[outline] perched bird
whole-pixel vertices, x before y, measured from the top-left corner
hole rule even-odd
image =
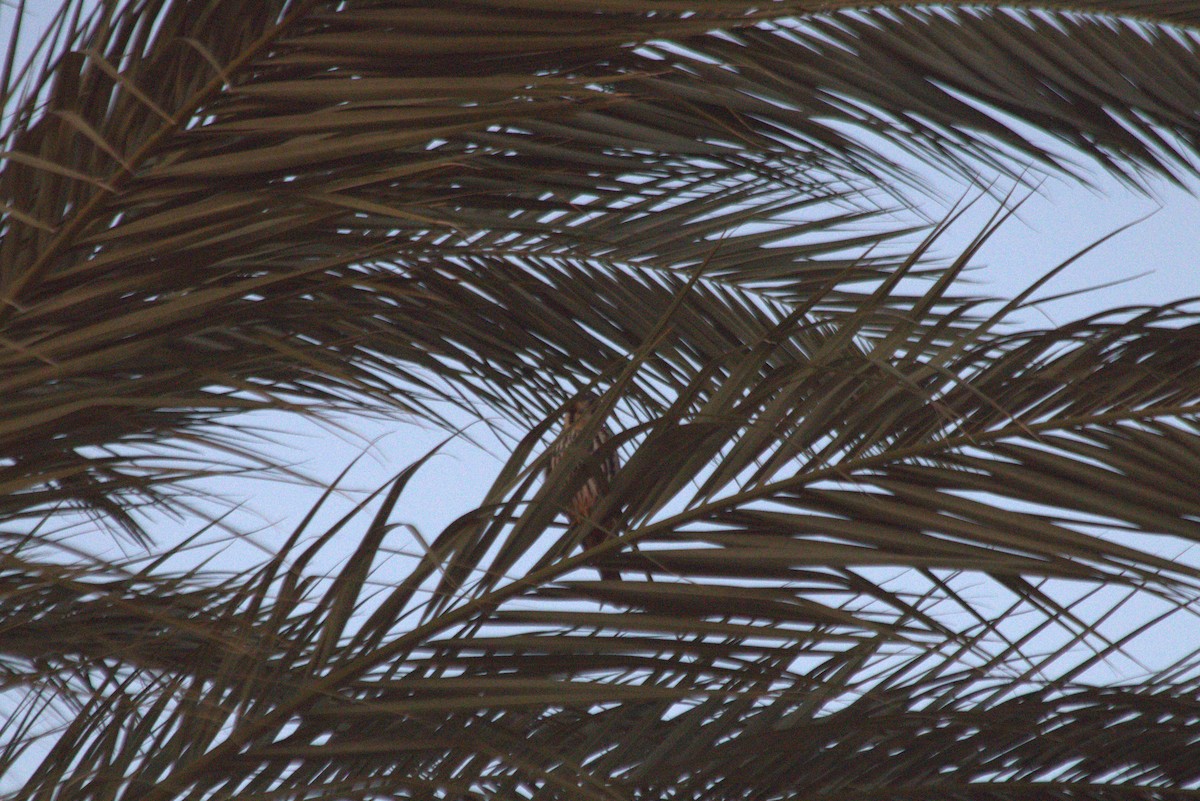
[[[591,520],[592,510],[607,490],[610,482],[620,465],[616,452],[611,452],[600,461],[598,468],[593,464],[587,468],[589,472],[586,480],[567,505],[568,523],[573,526]],[[584,395],[574,400],[566,409],[561,433],[552,446],[546,470],[547,477],[558,468],[569,448],[574,444],[594,413],[596,396]],[[584,536],[582,545],[585,550],[595,547],[612,536],[607,521],[592,521],[596,526]],[[594,454],[612,435],[609,428],[602,424],[596,428],[591,441],[589,451]],[[610,569],[600,569],[601,580],[620,580],[620,572]]]

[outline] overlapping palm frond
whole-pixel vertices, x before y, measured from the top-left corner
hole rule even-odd
[[[539,489],[520,478],[530,453],[520,450],[483,507],[447,529],[421,567],[383,591],[367,582],[415,464],[392,485],[362,529],[360,544],[330,581],[300,575],[320,549],[337,547],[331,534],[302,549],[291,543],[271,565],[242,578],[257,652],[215,648],[189,666],[140,667],[132,657],[43,762],[34,787],[72,787],[79,797],[96,797],[116,776],[124,794],[146,798],[275,795],[621,797],[739,798],[752,791],[782,798],[819,790],[863,794],[1087,797],[1138,799],[1187,793],[1195,778],[1195,654],[1139,682],[1106,687],[1083,680],[1086,672],[1156,621],[1106,628],[1086,608],[1091,593],[1108,586],[1156,589],[1167,601],[1165,617],[1190,620],[1197,570],[1186,561],[1162,561],[1096,529],[1193,539],[1200,535],[1188,497],[1169,492],[1200,443],[1188,421],[1199,387],[1187,355],[1192,334],[1175,312],[1159,310],[1109,326],[1101,319],[984,343],[970,333],[939,332],[940,347],[912,355],[887,351],[887,342],[908,342],[918,322],[896,314],[897,337],[835,351],[842,360],[810,367],[768,358],[790,338],[815,336],[805,320],[783,321],[740,356],[742,370],[716,374],[659,418],[614,438],[630,454],[608,501],[623,510],[618,541],[575,556],[580,531],[552,532],[551,510],[576,490],[559,480]],[[577,571],[602,564],[627,571],[622,582],[581,580]],[[992,381],[1001,369],[1037,375],[1030,383]],[[146,732],[97,744],[101,731]],[[986,577],[995,583],[990,593],[962,586]],[[878,577],[889,566],[910,570],[910,578]],[[201,714],[208,726],[184,727],[185,714]],[[794,408],[820,390],[827,403]],[[979,492],[1026,503],[985,503]],[[824,342],[848,335],[826,324]],[[1174,368],[1167,390],[1161,360]],[[909,414],[881,414],[907,402]],[[984,482],[986,466],[1004,480]]]
[[[853,131],[878,131],[934,160],[986,157],[1004,139],[1026,154],[1050,157],[1006,126],[933,87],[942,85],[1048,129],[1114,166],[1175,171],[1164,130],[1187,146],[1192,94],[1128,79],[1104,92],[1075,50],[1108,40],[1116,53],[1137,37],[1144,71],[1180,82],[1178,62],[1190,52],[1185,29],[1142,36],[1128,26],[1155,22],[1117,23],[1105,18],[1064,18],[1067,32],[1010,11],[812,13],[804,2],[754,9],[744,4],[597,6],[469,4],[463,8],[299,3],[133,5],[100,3],[92,23],[65,28],[58,62],[16,84],[29,100],[12,108],[2,192],[6,211],[0,275],[4,275],[9,451],[27,454],[10,480],[33,486],[72,477],[112,495],[132,479],[103,481],[86,450],[141,435],[195,430],[195,416],[304,401],[324,404],[369,399],[430,417],[429,397],[460,399],[463,385],[510,414],[554,408],[559,376],[592,380],[644,335],[645,309],[624,297],[586,304],[596,324],[580,325],[580,306],[531,305],[561,271],[679,269],[708,260],[707,276],[801,296],[846,266],[838,246],[870,246],[891,232],[830,237],[830,228],[863,212],[831,209],[830,202],[854,202],[869,212],[868,183],[899,169]],[[992,76],[1025,57],[1029,80],[1057,81],[1043,105],[1068,94],[1055,113],[1013,105],[1036,95],[1017,83],[987,91],[964,80],[986,54]],[[936,42],[917,63],[884,49],[919,34]],[[1028,27],[1030,40],[1062,56],[1053,69],[1012,43]],[[720,319],[726,304],[715,290],[688,299],[698,315]],[[706,331],[695,358],[715,358],[738,341]],[[876,278],[892,264],[887,258],[844,275],[848,283]],[[902,123],[880,123],[898,103],[921,104]],[[977,28],[1005,42],[988,51],[972,44]],[[70,447],[37,448],[60,431],[73,431]],[[1099,109],[1130,109],[1130,120],[1082,109],[1085,100]],[[1160,22],[1189,21],[1172,5]],[[942,116],[916,123],[934,105]]]
[[[1084,158],[1139,186],[1147,175],[1191,179],[1200,131],[1195,2],[849,3],[650,0],[403,2],[344,0],[107,0],[65,4],[39,61],[0,77],[6,112],[0,180],[0,514],[5,525],[0,666],[18,705],[0,734],[0,769],[24,776],[13,797],[100,799],[381,797],[684,798],[808,797],[1155,798],[1196,794],[1196,650],[1139,681],[1090,683],[1090,672],[1160,620],[1191,622],[1200,573],[1187,551],[1200,536],[1197,311],[1194,305],[1119,310],[1040,331],[1007,324],[1036,289],[1006,305],[962,296],[959,279],[992,227],[946,262],[931,257],[946,225],[914,243],[922,164],[979,177],[1020,176],[1028,160],[1067,174]],[[385,564],[414,465],[319,535],[310,515],[264,564],[217,575],[205,567],[168,575],[166,549],[142,568],[47,553],[55,520],[81,507],[143,537],[138,503],[164,504],[177,480],[274,463],[217,421],[263,409],[307,414],[383,409],[446,425],[452,413],[501,418],[524,433],[483,500],[392,575]],[[546,442],[566,401],[589,386],[616,434],[600,453],[568,452],[564,468],[541,480]],[[562,529],[555,522],[585,473],[571,468],[618,450],[625,462],[588,522]],[[1130,596],[1161,610],[1112,623]],[[584,554],[578,546],[602,522],[614,536]],[[623,571],[623,581],[591,581],[598,566]]]

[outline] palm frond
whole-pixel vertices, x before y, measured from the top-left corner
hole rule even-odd
[[[902,170],[844,127],[855,125],[922,148],[922,157],[960,162],[996,150],[984,141],[1003,140],[1032,156],[1051,158],[1004,124],[946,93],[964,94],[1043,127],[1123,172],[1138,165],[1165,170],[1178,151],[1153,132],[1167,129],[1187,147],[1191,96],[1178,65],[1190,52],[1187,38],[1106,20],[991,11],[812,14],[805,3],[755,10],[741,3],[706,4],[703,14],[673,3],[603,6],[587,11],[542,4],[417,9],[278,2],[247,9],[230,2],[193,15],[186,3],[150,8],[107,2],[86,20],[68,3],[58,18],[64,56],[10,84],[7,157],[0,185],[5,210],[0,261],[9,454],[73,433],[33,463],[11,465],[7,481],[37,486],[56,474],[103,490],[63,494],[94,506],[123,486],[103,479],[88,450],[155,432],[204,437],[202,420],[251,408],[314,408],[370,402],[437,419],[428,399],[461,403],[464,389],[516,417],[555,406],[563,380],[589,382],[604,374],[657,313],[647,298],[590,287],[569,308],[540,302],[568,277],[609,275],[618,284],[646,270],[673,271],[707,263],[706,286],[725,281],[794,299],[826,284],[879,280],[895,268],[894,260],[854,258],[906,228],[829,236],[873,209],[866,187]],[[1109,81],[1077,52],[1102,41],[1121,53],[1133,37],[1144,75],[1172,76],[1178,86]],[[988,91],[965,80],[974,58],[1010,75],[998,52],[1029,62],[1017,76],[1059,82],[1040,95],[1017,83]],[[706,360],[736,345],[740,333],[702,330],[680,345]],[[731,300],[717,287],[688,299],[700,319],[724,318]],[[1060,56],[1052,69],[1017,44],[1021,35]],[[891,51],[919,31],[932,42],[918,56]],[[1054,117],[1030,99],[1064,97]],[[1181,10],[1163,8],[1161,23],[1179,24]],[[1096,108],[1138,109],[1119,121]]]
[[[15,797],[110,799],[346,797],[719,798],[822,796],[1139,799],[1196,795],[1195,653],[1128,682],[1088,683],[1089,672],[1162,621],[1191,620],[1200,570],[1185,551],[1199,538],[1196,304],[1118,310],[1038,331],[1010,323],[1040,285],[1007,304],[961,295],[960,278],[1008,208],[945,262],[932,256],[959,209],[914,242],[918,174],[908,157],[974,177],[1021,173],[1029,159],[1070,175],[1079,155],[1129,181],[1190,178],[1198,143],[1195,2],[876,4],[662,0],[394,2],[114,0],[63,5],[39,58],[21,70],[11,47],[0,85],[6,112],[0,185],[0,520],[4,520],[0,668],[21,705],[0,729],[0,769],[24,773]],[[306,414],[383,409],[456,429],[452,414],[497,415],[521,434],[484,499],[389,575],[389,541],[420,460],[321,528],[331,489],[262,564],[167,574],[168,547],[138,566],[82,557],[47,532],[82,508],[144,538],[137,504],[166,505],[178,480],[279,464],[221,422],[268,409]],[[614,437],[540,481],[546,442],[568,397],[595,388]],[[591,519],[563,528],[556,522],[594,459],[626,457]],[[1133,597],[1159,605],[1132,623],[1113,619]],[[614,536],[581,552],[596,525]],[[622,571],[621,581],[592,581],[596,568]]]

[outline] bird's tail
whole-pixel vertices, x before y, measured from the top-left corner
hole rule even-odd
[[[583,547],[585,551],[595,547],[611,537],[612,536],[607,528],[595,528],[587,533],[583,539]],[[621,581],[621,575],[619,571],[611,568],[597,568],[602,581]]]

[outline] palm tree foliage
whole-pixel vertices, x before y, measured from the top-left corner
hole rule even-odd
[[[1193,180],[1200,141],[1200,2],[877,3],[644,0],[106,0],[65,4],[27,64],[12,45],[0,83],[5,109],[0,197],[0,465],[4,601],[0,645],[7,713],[0,750],[12,798],[1182,798],[1198,794],[1197,648],[1132,680],[1102,670],[1156,623],[1191,621],[1200,569],[1178,553],[1200,537],[1200,331],[1192,305],[1127,308],[1040,329],[1020,317],[1045,282],[1005,303],[963,294],[962,273],[1014,203],[950,258],[935,257],[960,209],[921,233],[910,222],[926,212],[925,169],[1010,184],[1044,172],[1081,179],[1096,164],[1133,186]],[[245,424],[257,410],[312,417],[384,413],[449,429],[480,419],[506,435],[511,452],[478,505],[428,541],[398,522],[423,456],[334,517],[335,487],[255,564],[178,566],[195,539],[146,527],[158,510],[206,513],[195,480],[255,470],[294,479]],[[624,464],[595,513],[617,536],[581,554],[589,523],[564,530],[558,515],[598,455],[574,447],[543,481],[544,449],[567,402],[594,389]],[[78,529],[135,539],[147,552],[113,560],[75,543]],[[215,512],[201,533],[234,540],[242,533]],[[621,582],[594,581],[597,565],[623,570]],[[386,571],[390,554],[420,552]]]

